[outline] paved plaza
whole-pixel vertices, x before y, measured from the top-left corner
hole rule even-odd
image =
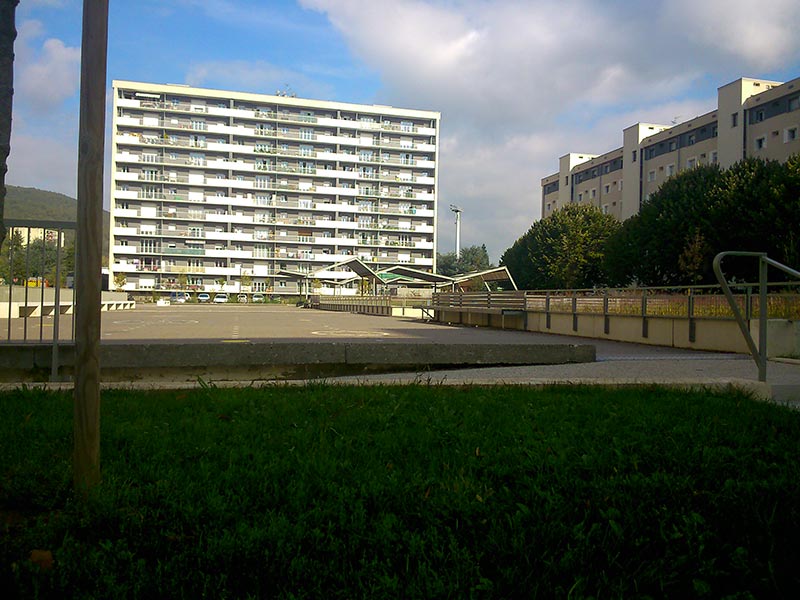
[[[649,383],[662,383],[680,385],[711,384],[758,385],[757,367],[748,355],[706,352],[540,333],[438,324],[415,319],[312,310],[283,305],[201,305],[193,304],[162,306],[139,304],[135,310],[102,313],[102,344],[159,343],[197,343],[218,342],[224,344],[254,342],[312,342],[455,344],[590,344],[596,347],[597,362],[578,364],[489,367],[335,378],[341,382],[382,383],[418,381],[422,380],[440,383],[492,383],[543,384],[568,382],[611,385]],[[800,365],[795,362],[769,361],[768,382],[778,395],[792,401],[800,387]],[[52,338],[53,317],[29,319],[28,340]],[[72,316],[61,316],[60,323],[62,338],[70,335]],[[22,319],[12,322],[12,338],[21,339]],[[0,330],[5,338],[8,322],[0,322]]]

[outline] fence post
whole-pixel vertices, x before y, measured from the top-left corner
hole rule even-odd
[[[578,328],[577,302],[577,292],[573,290],[572,295],[572,330],[577,332]]]
[[[607,287],[604,291],[603,303],[604,323],[604,334],[609,335],[610,331],[609,301],[608,290]]]
[[[767,319],[768,315],[767,298],[767,277],[768,265],[764,257],[759,257],[759,357],[760,359],[758,364],[759,376],[759,381],[766,381],[767,355]]]
[[[646,290],[642,290],[641,308],[642,318],[642,338],[648,338],[648,329],[647,306],[647,294]]]
[[[551,329],[551,324],[550,301],[550,293],[548,290],[546,293],[545,303],[546,323],[546,327],[548,330]]]
[[[696,323],[694,317],[694,299],[693,289],[689,288],[687,303],[687,309],[689,342],[693,344],[696,340]]]

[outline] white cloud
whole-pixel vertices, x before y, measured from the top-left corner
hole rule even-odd
[[[302,97],[325,97],[330,95],[330,89],[295,71],[280,68],[263,61],[232,60],[234,61],[209,61],[190,65],[185,79],[188,84],[194,86],[207,86],[209,81],[222,88],[268,94],[281,90],[290,82],[293,91]]]
[[[800,11],[795,0],[772,0],[768,2],[753,0],[706,0],[699,2],[692,0],[671,0],[663,4],[663,17],[667,27],[685,32],[688,40],[703,49],[716,51],[729,60],[734,59],[752,68],[773,69],[783,63],[787,57],[796,56],[800,50]]]
[[[571,151],[603,153],[622,144],[622,128],[639,121],[668,123],[677,116],[682,121],[715,108],[715,88],[739,76],[759,76],[751,70],[777,68],[786,56],[797,56],[800,45],[800,14],[794,0],[777,0],[768,3],[745,0],[659,0],[640,5],[626,1],[556,0],[479,2],[472,0],[299,0],[304,7],[324,13],[341,34],[353,53],[380,75],[383,86],[377,100],[395,105],[442,111],[440,190],[440,250],[451,249],[455,230],[446,205],[452,202],[463,207],[462,244],[486,243],[494,260],[540,215],[540,179],[558,169],[557,157]]]
[[[41,189],[59,192],[76,198],[77,148],[77,140],[73,143],[59,139],[31,136],[12,129],[11,150],[9,157],[9,168],[6,180],[8,184],[35,187]]]
[[[38,40],[44,32],[40,21],[24,21],[20,26],[16,43],[15,74],[15,110],[19,109],[31,113],[45,114],[62,105],[64,101],[75,96],[78,92],[80,79],[80,49],[67,46],[60,40],[53,38],[47,39],[37,47]]]

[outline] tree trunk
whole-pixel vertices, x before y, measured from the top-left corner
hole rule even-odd
[[[15,26],[15,10],[19,0],[0,0],[0,247],[6,238],[6,230],[3,219],[6,193],[5,178],[8,169],[7,162],[10,151],[10,144],[12,117],[14,42],[17,33]]]

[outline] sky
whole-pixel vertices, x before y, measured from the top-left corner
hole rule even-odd
[[[461,247],[485,244],[494,263],[540,216],[541,178],[558,171],[558,157],[570,152],[601,154],[622,145],[622,129],[637,122],[663,123],[681,122],[716,108],[716,88],[743,76],[787,81],[800,75],[800,5],[789,0],[109,0],[108,107],[113,79],[189,85],[270,94],[287,87],[299,97],[441,111],[439,191],[439,252],[454,251],[455,226],[449,203],[462,207]],[[76,196],[78,108],[82,0],[21,0],[16,17],[14,114],[7,183],[40,188]],[[106,153],[110,155],[110,132],[106,133]]]

